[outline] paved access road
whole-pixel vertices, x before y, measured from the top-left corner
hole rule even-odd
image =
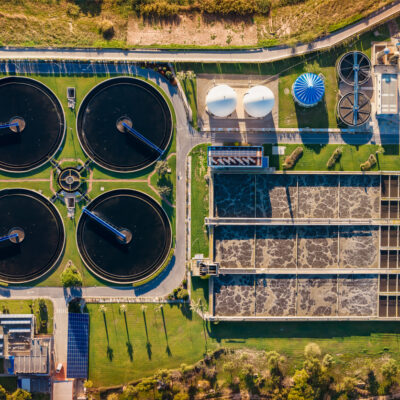
[[[302,55],[313,51],[326,49],[336,45],[347,39],[373,27],[391,18],[400,13],[400,2],[397,0],[357,23],[307,44],[299,45],[295,47],[279,46],[262,49],[244,50],[171,50],[143,49],[126,50],[112,49],[88,49],[66,48],[54,49],[42,48],[0,48],[0,58],[12,60],[19,59],[31,59],[96,60],[102,61],[111,60],[119,60],[135,62],[142,61],[187,62],[237,62],[248,63],[269,62],[291,57],[297,55]]]

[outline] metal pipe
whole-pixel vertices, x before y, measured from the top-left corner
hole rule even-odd
[[[132,134],[146,144],[161,154],[163,154],[163,150],[162,150],[157,146],[149,140],[142,135],[137,131],[124,122],[122,122],[122,126],[125,128]]]
[[[110,224],[91,212],[85,207],[82,211],[87,215],[97,222],[110,231],[120,238],[124,241],[126,241],[126,235],[125,235],[117,229]]]

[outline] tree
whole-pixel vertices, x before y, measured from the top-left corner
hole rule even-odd
[[[315,400],[314,390],[308,382],[309,377],[307,373],[304,369],[296,371],[293,377],[294,384],[290,390],[288,396],[288,400]]]
[[[121,312],[125,314],[127,310],[127,306],[125,304],[121,304],[123,305],[120,305],[120,308]]]
[[[392,382],[397,375],[398,373],[398,366],[395,360],[391,359],[387,360],[382,366],[381,370],[382,376],[386,379]]]
[[[28,392],[22,389],[17,389],[11,396],[11,400],[31,400],[32,398],[31,394]]]
[[[356,399],[358,396],[356,389],[357,384],[357,380],[355,378],[349,377],[345,377],[342,382],[339,386],[339,391],[343,393],[346,397],[348,399]]]
[[[183,392],[180,392],[176,394],[173,399],[176,400],[189,400],[189,396],[188,394]]]
[[[166,160],[161,160],[156,162],[155,170],[160,177],[166,175],[168,172],[169,168],[168,164]]]
[[[84,387],[87,388],[92,388],[93,386],[93,382],[90,380],[86,380],[84,383]]]
[[[321,356],[321,350],[319,346],[315,343],[313,342],[311,342],[307,344],[304,351],[304,354],[306,358],[317,358]]]
[[[158,191],[161,196],[168,197],[171,195],[172,189],[171,187],[167,186],[160,186],[158,189]]]
[[[64,287],[71,287],[82,286],[82,278],[78,270],[75,266],[71,265],[68,267],[62,272],[61,277],[61,281]]]
[[[125,400],[132,400],[137,398],[138,396],[139,391],[138,390],[135,386],[131,385],[127,385],[123,390],[122,399]]]
[[[107,400],[119,400],[119,396],[118,393],[112,393],[107,396]]]
[[[256,0],[256,4],[257,6],[258,12],[265,15],[269,14],[269,13],[271,9],[271,0]]]
[[[330,369],[334,364],[334,360],[332,356],[330,354],[326,354],[323,358],[322,362],[322,366],[326,369]]]
[[[384,379],[382,383],[381,387],[379,391],[383,394],[389,394],[392,388],[396,382],[396,379],[399,371],[398,369],[398,365],[395,360],[391,359],[390,359],[384,363],[381,368],[381,372]]]
[[[223,367],[224,372],[225,372],[229,373],[230,378],[230,382],[232,382],[233,378],[233,373],[235,369],[235,364],[231,361],[227,361],[229,362],[225,362],[222,367]]]
[[[4,387],[3,388],[0,384],[0,400],[6,400],[7,398],[7,392]]]

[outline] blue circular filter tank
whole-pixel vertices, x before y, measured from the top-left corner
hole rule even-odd
[[[322,100],[325,92],[325,87],[323,79],[319,76],[313,73],[304,73],[297,78],[292,87],[292,93],[295,101],[300,105],[304,107],[312,107]]]

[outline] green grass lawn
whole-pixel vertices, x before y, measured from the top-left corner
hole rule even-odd
[[[126,319],[120,309],[118,304],[108,304],[104,319],[99,309],[99,305],[89,304],[90,322],[89,377],[97,386],[106,386],[125,382],[145,376],[151,375],[154,371],[160,368],[176,368],[182,363],[192,364],[199,360],[205,351],[205,340],[202,329],[203,324],[199,317],[192,315],[189,309],[176,306],[165,305],[162,314],[155,305],[147,305],[147,309],[144,314],[139,304],[131,304],[127,306]]]
[[[194,277],[194,275],[191,279],[191,297],[192,301],[196,303],[200,301],[201,301],[202,305],[208,308],[209,302],[209,279],[204,279],[200,277]]]
[[[157,309],[157,305],[148,305],[144,317],[140,304],[127,305],[126,322],[118,304],[108,304],[104,320],[98,305],[89,304],[90,322],[90,340],[89,377],[96,386],[107,386],[120,384],[153,374],[160,368],[178,368],[181,363],[192,364],[200,360],[206,350],[214,350],[219,347],[242,348],[278,351],[287,357],[291,371],[300,366],[304,358],[304,348],[308,342],[313,341],[319,344],[323,352],[331,353],[335,360],[337,367],[343,369],[344,373],[353,371],[369,360],[374,361],[387,354],[400,362],[400,329],[398,323],[386,322],[256,322],[204,324],[197,314],[193,314],[187,309],[167,305],[163,307],[164,317]]]
[[[88,160],[80,145],[76,131],[76,118],[79,107],[85,95],[96,85],[111,77],[104,75],[82,76],[57,76],[25,75],[46,84],[56,95],[61,102],[65,113],[66,125],[66,136],[61,148],[55,158],[59,160],[68,159],[79,159],[83,161]],[[60,276],[67,262],[71,260],[81,273],[84,286],[101,286],[107,283],[96,277],[84,266],[77,249],[75,235],[76,229],[81,212],[82,204],[77,205],[76,213],[73,219],[67,218],[66,206],[58,199],[55,204],[59,210],[63,219],[66,233],[66,245],[65,250],[58,265],[46,275],[33,283],[42,286],[61,286]],[[93,179],[115,179],[115,182],[94,182],[92,191],[87,195],[92,199],[104,192],[122,187],[136,189],[148,194],[161,204],[169,216],[174,236],[175,234],[175,209],[164,203],[158,195],[147,185],[147,178],[154,169],[154,165],[138,172],[125,174],[107,171],[92,163],[93,171]],[[53,171],[49,163],[36,170],[22,174],[13,174],[0,171],[0,180],[5,180],[9,182],[0,182],[0,189],[18,187],[41,191],[43,195],[49,198],[53,195],[49,182],[22,182],[20,178],[31,179],[49,179]],[[71,111],[67,105],[66,91],[69,86],[75,87],[77,101],[75,110]],[[176,151],[175,131],[165,157]],[[176,119],[171,102],[164,92],[160,90],[169,105],[172,113],[172,118],[175,126]],[[174,173],[176,160],[174,155],[170,160],[170,165],[173,172],[170,179],[177,179]],[[116,182],[127,179],[135,179],[139,182]],[[152,85],[157,86],[150,81],[145,80]],[[170,199],[174,201],[175,195]]]
[[[207,150],[208,144],[203,144],[193,148],[190,154],[192,158],[191,185],[191,253],[193,257],[196,254],[204,254],[204,256],[208,258],[209,250],[208,234],[204,224],[204,218],[208,216],[209,212],[209,194],[208,185],[205,179],[205,175],[207,174]]]
[[[187,99],[192,111],[192,124],[195,129],[199,128],[198,127],[197,122],[197,87],[196,78],[191,79],[189,78],[185,78],[180,80]]]
[[[285,147],[285,156],[272,155],[272,145],[264,145],[265,154],[269,156],[270,161],[270,165],[279,170],[283,170],[282,165],[285,159],[295,148],[299,146],[303,147],[303,154],[292,170],[299,171],[361,171],[360,164],[366,161],[370,154],[376,154],[378,163],[370,170],[375,171],[381,170],[386,171],[400,170],[400,149],[398,145],[389,145],[383,146],[384,153],[375,153],[382,148],[377,145],[362,145],[358,146],[348,145],[318,145],[278,144]],[[333,152],[337,147],[341,147],[343,152],[341,157],[334,167],[328,169],[326,164]]]
[[[37,323],[39,321],[39,317],[40,311],[39,307],[38,300],[0,300],[0,313],[19,314],[35,314]],[[52,300],[44,299],[46,304],[47,314],[47,328],[42,329],[41,333],[53,334],[53,329],[54,308]],[[36,332],[38,333],[39,326],[36,326]]]

